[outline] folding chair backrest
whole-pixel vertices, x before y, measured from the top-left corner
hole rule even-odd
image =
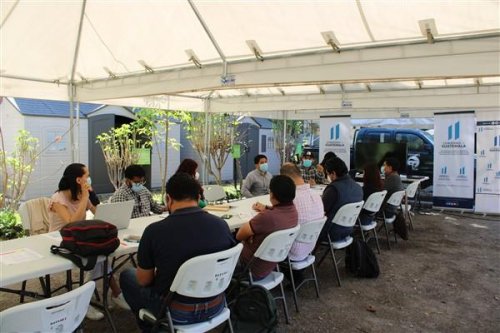
[[[364,203],[364,201],[359,201],[361,202],[352,203],[344,205],[338,210],[333,219],[332,222],[341,226],[348,227],[353,227],[356,222]]]
[[[411,183],[410,183],[405,190],[408,198],[414,198],[418,189],[418,187],[420,183],[420,181],[415,181]]]
[[[230,282],[243,246],[240,242],[239,244],[227,250],[205,255],[198,256],[190,259],[181,265],[169,290],[188,297],[201,298],[211,297],[223,293],[228,286]]]
[[[364,209],[370,212],[375,213],[379,211],[382,205],[384,200],[387,193],[387,192],[388,191],[384,190],[383,191],[377,192],[372,193],[367,199],[364,205],[363,204],[363,209]]]
[[[22,203],[18,209],[24,229],[30,231],[30,235],[34,235],[38,234],[47,233],[49,229],[49,213],[48,206],[51,199],[44,197],[33,199]]]
[[[295,226],[297,227],[277,231],[270,234],[266,237],[257,250],[254,254],[254,257],[258,258],[265,261],[272,262],[280,262],[285,260],[294,241],[298,234],[300,229],[300,225]]]
[[[405,190],[401,190],[401,191],[394,192],[389,198],[387,202],[389,204],[398,207],[400,206],[402,201],[405,194]]]
[[[91,281],[78,288],[61,295],[56,296],[38,301],[23,304],[7,309],[0,313],[0,332],[32,332],[36,333],[41,332],[71,332],[75,331],[85,317],[91,298],[95,288],[95,282]]]
[[[223,187],[219,185],[209,185],[204,187],[203,186],[205,199],[209,202],[223,200],[226,198],[226,194]]]
[[[298,234],[295,240],[295,242],[310,244],[311,243],[316,243],[324,224],[326,220],[326,217],[300,225],[300,229]]]

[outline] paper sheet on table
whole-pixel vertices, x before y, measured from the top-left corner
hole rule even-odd
[[[23,263],[37,260],[43,257],[43,256],[33,250],[26,248],[19,248],[21,249],[12,250],[0,253],[0,263],[7,265],[10,265]]]
[[[59,231],[56,231],[48,233],[42,235],[49,238],[52,240],[61,241],[62,241],[62,237]]]

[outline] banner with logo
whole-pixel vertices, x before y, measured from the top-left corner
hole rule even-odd
[[[320,163],[327,152],[333,152],[346,163],[349,170],[350,168],[350,152],[351,130],[351,120],[350,116],[320,116],[320,138],[319,161]]]
[[[463,209],[474,209],[474,146],[475,124],[475,115],[473,111],[449,113],[435,113],[434,138],[435,145],[434,152],[433,204],[436,207]]]
[[[475,211],[483,213],[500,213],[500,121],[477,121],[477,141],[476,150],[477,154],[476,175],[476,200]]]

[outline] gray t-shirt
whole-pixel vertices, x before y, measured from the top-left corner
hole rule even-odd
[[[241,192],[243,196],[248,198],[256,196],[264,195],[269,193],[269,186],[272,176],[269,172],[264,173],[256,169],[248,173],[243,184]]]

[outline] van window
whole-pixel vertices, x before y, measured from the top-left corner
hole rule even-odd
[[[410,151],[418,151],[423,150],[424,146],[424,142],[423,139],[418,136],[414,134],[404,133],[397,133],[396,136],[396,142],[399,143],[406,143],[407,145],[407,149]]]
[[[390,133],[382,132],[370,132],[372,133],[367,133],[366,138],[363,142],[368,143],[386,143],[390,142]]]

